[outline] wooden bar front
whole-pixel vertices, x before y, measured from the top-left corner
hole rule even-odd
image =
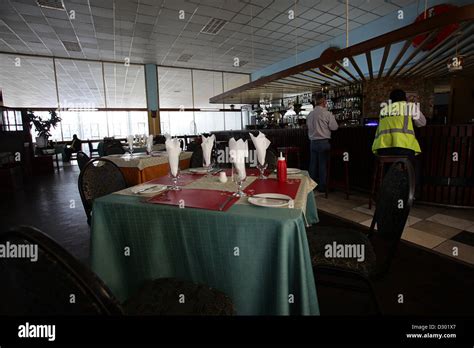
[[[423,153],[417,156],[420,168],[421,196],[416,198],[420,201],[438,204],[458,206],[474,206],[474,146],[473,133],[474,125],[435,125],[423,127],[415,131]],[[376,128],[372,127],[346,127],[333,132],[331,143],[333,149],[341,149],[349,153],[349,162],[350,186],[364,191],[369,191],[372,178],[375,157],[371,150]],[[272,141],[272,148],[287,146],[299,146],[301,150],[302,169],[307,169],[309,161],[309,140],[307,136],[307,130],[303,128],[295,128],[293,129],[264,129],[260,130]],[[217,141],[225,141],[232,137],[249,139],[248,131],[225,131],[223,132],[215,132]],[[290,168],[296,166],[295,158],[288,158]],[[331,173],[337,176],[343,175],[336,167]]]

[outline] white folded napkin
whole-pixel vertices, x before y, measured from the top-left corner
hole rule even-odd
[[[231,164],[232,162],[236,168],[237,172],[239,176],[239,179],[243,181],[246,178],[245,159],[248,155],[248,142],[241,139],[237,141],[232,137],[229,141],[229,151]]]
[[[214,134],[206,138],[203,134],[202,137],[202,143],[201,145],[203,153],[203,160],[206,167],[211,165],[211,155],[215,140],[215,136]]]
[[[128,137],[127,135],[127,142],[130,149],[134,148],[133,147],[133,143],[134,137],[133,135],[129,135]]]
[[[266,138],[265,134],[259,131],[259,132],[258,136],[254,136],[253,134],[249,133],[257,152],[257,158],[258,162],[261,166],[265,164],[266,151],[270,144],[270,140]]]
[[[153,149],[153,137],[154,139],[153,135],[149,135],[146,142],[147,149],[148,153],[152,153],[151,152]]]
[[[178,171],[180,152],[181,154],[180,140],[177,138],[171,139],[173,138],[169,138],[165,143],[168,156],[168,159],[170,167],[171,175],[176,176]]]

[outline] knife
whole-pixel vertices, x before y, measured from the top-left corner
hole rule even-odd
[[[228,196],[226,200],[219,206],[219,211],[222,211],[225,207],[234,197],[235,196]]]
[[[137,193],[142,193],[155,188],[159,185],[153,185],[155,186],[151,186],[147,188],[143,189],[140,190],[135,192],[135,193],[139,194]]]

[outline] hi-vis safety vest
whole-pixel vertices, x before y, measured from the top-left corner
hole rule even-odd
[[[403,102],[395,102],[388,105],[381,110],[379,124],[377,129],[372,147],[372,151],[376,154],[378,149],[397,147],[402,148],[411,149],[417,154],[422,153],[418,142],[415,136],[412,119],[413,114],[412,112],[414,104]]]

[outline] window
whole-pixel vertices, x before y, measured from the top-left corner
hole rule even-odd
[[[61,108],[76,108],[80,109],[91,108],[105,108],[104,85],[103,86],[102,65],[100,62],[95,62],[79,61],[63,59],[56,59],[56,72],[58,84],[58,89],[60,104]]]
[[[196,126],[194,120],[194,112],[184,111],[164,111],[160,112],[161,122],[161,133],[167,133],[174,136],[177,135],[183,135],[196,134]]]
[[[104,63],[104,73],[106,96],[107,104],[107,108],[146,108],[146,93],[144,67],[143,65],[128,65],[117,63]]]
[[[27,108],[36,107],[57,108],[57,99],[55,79],[54,74],[53,59],[49,58],[30,57],[10,54],[0,54],[0,85],[2,89],[4,105],[11,107],[22,107]]]
[[[207,133],[213,131],[225,130],[224,123],[224,112],[204,112],[194,112],[196,125],[197,134]]]
[[[225,112],[225,130],[241,130],[242,128],[242,115],[240,111],[236,112]]]
[[[159,102],[160,108],[174,108],[179,109],[194,108],[193,99],[192,82],[191,69],[186,69],[176,68],[158,67]]]
[[[1,110],[0,126],[0,130],[5,131],[22,131],[23,127],[21,113],[20,111],[8,110],[3,110],[2,112]]]
[[[222,72],[214,72],[198,70],[193,70],[193,79],[194,101],[194,108],[212,108],[219,109],[223,108],[223,104],[212,104],[208,102],[210,98],[223,92]]]
[[[131,134],[148,134],[148,116],[146,111],[63,111],[59,113],[62,120],[55,129],[51,129],[51,140],[56,141],[70,141],[74,133],[82,140],[96,140],[111,136],[123,138]],[[33,112],[43,118],[49,117],[49,112]],[[31,131],[34,139],[37,135],[34,126]]]

